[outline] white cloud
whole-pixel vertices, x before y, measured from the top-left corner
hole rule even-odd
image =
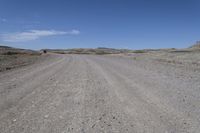
[[[22,32],[12,33],[6,34],[2,34],[1,37],[3,41],[8,42],[22,42],[34,40],[38,39],[42,37],[52,36],[59,35],[76,35],[80,34],[80,31],[78,30],[64,31],[48,30],[29,30],[31,31]]]

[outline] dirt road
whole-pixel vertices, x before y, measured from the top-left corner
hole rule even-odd
[[[79,133],[99,133],[99,132],[114,133],[200,133],[200,73],[199,69],[191,69],[184,67],[163,64],[152,60],[136,60],[124,57],[86,55],[51,55],[48,60],[18,69],[0,73],[0,133]]]

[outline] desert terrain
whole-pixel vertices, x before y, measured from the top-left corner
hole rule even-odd
[[[53,52],[53,50],[47,52],[47,54],[39,54],[35,55],[31,54],[12,54],[12,56],[7,54],[2,54],[0,62],[1,66],[0,79],[0,132],[3,133],[104,133],[196,133],[200,133],[200,49],[192,47],[191,48],[178,50],[174,49],[148,50],[139,50],[135,51],[119,50],[115,53],[104,54],[110,50],[101,52],[103,48],[96,54],[95,49],[89,50],[93,52],[89,55],[86,49],[76,50],[66,53],[66,51]],[[19,60],[23,62],[18,67],[6,68],[18,64]]]

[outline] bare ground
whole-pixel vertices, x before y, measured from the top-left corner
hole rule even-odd
[[[37,51],[28,50],[24,49],[20,49],[4,46],[0,46],[0,72],[13,69],[16,68],[28,65],[35,63],[37,61],[41,58],[41,53]],[[44,57],[43,55],[42,59]]]
[[[180,55],[178,59],[173,54],[169,54],[169,58],[164,58],[167,56],[160,53],[159,54],[152,53],[148,54],[136,54],[125,56],[111,56],[83,55],[59,55],[53,54],[46,60],[24,67],[11,71],[0,73],[0,133],[65,133],[72,132],[79,133],[96,133],[101,132],[126,133],[200,133],[200,72],[198,62],[198,58],[193,63],[187,60],[192,55]]]

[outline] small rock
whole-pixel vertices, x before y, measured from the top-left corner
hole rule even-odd
[[[131,127],[134,127],[134,125],[131,125]]]
[[[59,116],[60,119],[63,119],[63,116]]]
[[[10,67],[6,67],[6,70],[10,70],[12,68]]]
[[[108,126],[111,126],[111,124],[108,124]]]
[[[99,120],[102,120],[102,117],[100,117]]]
[[[93,124],[92,127],[93,129],[95,126],[95,124]]]
[[[47,118],[50,116],[48,115],[43,116],[46,118]]]

